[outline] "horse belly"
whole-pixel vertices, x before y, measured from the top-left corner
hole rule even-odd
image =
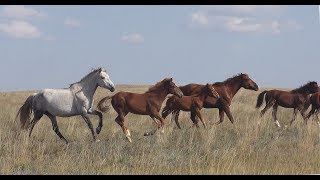
[[[289,96],[283,95],[282,97],[281,95],[277,101],[277,104],[285,108],[293,108],[295,107],[294,98],[292,98]]]
[[[147,107],[146,102],[142,102],[138,103],[135,101],[129,101],[131,102],[126,102],[128,103],[127,106],[126,106],[129,111],[130,112],[134,114],[144,115],[148,115],[149,114],[147,110]]]
[[[285,108],[293,108],[297,106],[292,102],[294,101],[279,101],[278,104],[279,105]]]
[[[175,103],[174,104],[174,108],[175,106],[177,110],[188,111],[190,111],[191,107],[192,101],[190,97],[183,97],[179,99],[176,99]]]
[[[207,97],[204,102],[204,103],[203,107],[206,108],[218,108],[217,98],[209,97]]]
[[[62,117],[66,117],[73,116],[77,114],[77,110],[73,100],[72,96],[59,97],[55,96],[57,97],[46,98],[47,100],[45,111],[47,111],[53,115]]]
[[[64,117],[68,117],[72,116],[77,115],[76,110],[72,105],[68,104],[67,104],[56,106],[54,104],[50,104],[47,109],[47,111],[56,116]]]

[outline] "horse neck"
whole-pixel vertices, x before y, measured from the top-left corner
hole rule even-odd
[[[205,92],[204,90],[199,94],[199,98],[203,103],[205,100],[209,95],[208,92]]]
[[[295,93],[296,93],[304,95],[313,94],[308,90],[304,90],[298,89],[300,90],[293,90],[290,92]]]
[[[235,79],[233,79],[225,83],[226,88],[227,86],[228,93],[231,99],[234,97],[234,96],[239,90],[242,86],[241,87],[240,82]]]
[[[85,96],[90,100],[92,100],[95,92],[98,86],[97,83],[96,79],[91,78],[87,78],[83,80],[78,83],[78,84],[81,88],[80,92],[81,90]]]
[[[163,102],[168,94],[169,94],[168,90],[164,89],[166,88],[161,87],[161,88],[155,90],[151,92],[147,92],[150,94],[154,94],[156,95],[159,102]]]

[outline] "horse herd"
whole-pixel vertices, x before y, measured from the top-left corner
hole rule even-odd
[[[29,96],[19,110],[16,117],[20,119],[21,127],[25,129],[30,128],[29,135],[30,136],[35,125],[41,118],[44,115],[48,116],[51,121],[54,132],[63,140],[68,143],[60,131],[57,123],[56,116],[63,117],[68,117],[77,115],[81,115],[88,126],[90,130],[94,140],[96,140],[96,133],[99,134],[103,125],[103,116],[101,112],[107,112],[110,108],[110,103],[118,115],[115,120],[120,126],[128,141],[132,142],[129,129],[125,125],[125,116],[129,113],[144,115],[149,115],[157,125],[157,129],[143,134],[146,136],[154,134],[158,130],[164,133],[164,119],[171,113],[178,127],[181,128],[178,120],[180,111],[190,111],[190,118],[197,128],[199,119],[206,128],[206,124],[200,112],[202,108],[218,108],[220,120],[216,124],[222,123],[224,119],[224,112],[228,117],[232,124],[234,121],[230,108],[232,100],[236,93],[242,88],[250,90],[259,91],[258,85],[246,74],[241,73],[222,82],[218,82],[204,85],[192,83],[184,86],[178,86],[174,83],[172,78],[166,78],[152,86],[144,93],[141,94],[121,91],[112,96],[108,96],[102,99],[98,104],[99,111],[93,109],[93,96],[98,86],[114,92],[115,87],[109,76],[104,68],[99,67],[88,74],[78,82],[71,84],[69,88],[59,89],[44,89],[39,92]],[[298,110],[306,122],[315,113],[320,127],[318,115],[320,108],[320,89],[316,81],[312,81],[296,89],[289,91],[274,90],[264,91],[259,94],[257,100],[256,108],[260,108],[265,98],[266,106],[261,112],[261,117],[269,109],[273,107],[272,115],[276,124],[280,127],[276,114],[278,106],[294,109],[293,118],[290,123],[291,125],[296,117]],[[99,122],[95,132],[88,114],[97,115],[99,118]],[[160,115],[160,111],[163,103],[169,94],[173,95],[167,99],[167,101]],[[312,110],[305,116],[305,112],[312,103]],[[33,113],[33,117],[31,121],[31,113]]]

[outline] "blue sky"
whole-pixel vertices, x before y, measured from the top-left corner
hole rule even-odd
[[[78,81],[95,67],[102,66],[106,68],[110,77],[115,84],[153,84],[167,77],[172,77],[177,84],[217,82],[242,72],[247,73],[260,87],[291,88],[297,87],[309,81],[320,81],[320,41],[319,6],[284,6],[192,6],[188,5],[172,6],[51,6],[29,6],[0,6],[0,85],[0,91],[33,90],[48,88],[63,88],[74,82]]]

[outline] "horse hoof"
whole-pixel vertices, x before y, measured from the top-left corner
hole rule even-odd
[[[101,127],[97,127],[96,129],[96,133],[99,134],[101,131]]]
[[[100,140],[98,139],[96,139],[95,142],[100,142]]]
[[[132,141],[130,137],[127,137],[128,140],[131,144],[132,142]]]

